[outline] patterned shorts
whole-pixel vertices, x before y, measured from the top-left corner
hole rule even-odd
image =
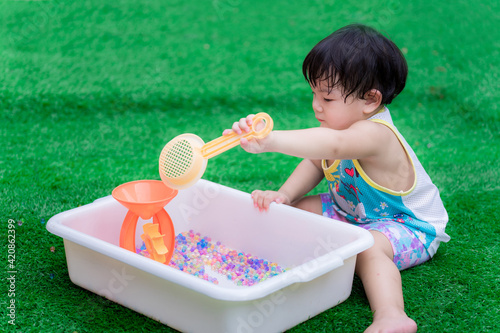
[[[320,194],[322,204],[322,208],[324,216],[352,224],[368,230],[378,231],[385,235],[391,243],[394,255],[393,260],[400,271],[423,263],[431,258],[422,242],[418,238],[416,234],[421,232],[397,222],[387,219],[383,219],[379,221],[367,223],[356,223],[349,221],[344,217],[338,214],[333,207],[333,201],[328,193]]]

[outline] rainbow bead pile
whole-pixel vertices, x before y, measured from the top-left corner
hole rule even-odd
[[[176,236],[175,249],[171,260],[169,266],[173,267],[207,281],[215,284],[219,284],[217,278],[211,276],[205,271],[205,267],[209,267],[213,271],[225,276],[228,280],[239,286],[251,286],[286,271],[276,263],[272,262],[229,248],[218,242],[213,243],[209,237],[203,237],[199,234],[190,229],[190,231],[181,233]],[[144,245],[140,248],[136,252],[149,258],[149,254]]]

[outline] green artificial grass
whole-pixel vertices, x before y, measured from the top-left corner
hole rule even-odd
[[[452,238],[429,263],[402,272],[407,313],[419,324],[419,332],[500,332],[499,227],[499,139],[500,56],[499,3],[488,1],[366,1],[348,2],[321,0],[303,2],[219,0],[201,2],[128,0],[75,2],[54,0],[50,1],[4,1],[0,3],[0,227],[3,264],[0,330],[16,332],[175,332],[168,327],[78,287],[69,281],[62,240],[46,231],[46,222],[54,215],[110,194],[115,185],[137,179],[158,179],[157,159],[163,145],[177,134],[192,132],[207,140],[215,138],[238,117],[264,110],[272,115],[276,129],[291,129],[317,125],[312,115],[310,90],[301,75],[301,62],[313,45],[337,28],[352,22],[368,23],[389,35],[405,53],[410,70],[406,90],[390,105],[396,124],[412,146],[440,191],[451,218],[447,230]],[[244,191],[279,188],[299,160],[275,154],[252,155],[235,148],[211,161],[203,178]],[[371,322],[371,313],[360,281],[355,278],[351,297],[343,303],[289,330],[289,332],[361,332]],[[9,225],[15,229],[15,261],[8,257]],[[15,324],[10,326],[7,306],[15,298],[16,313]],[[15,270],[15,296],[9,296],[11,270]]]

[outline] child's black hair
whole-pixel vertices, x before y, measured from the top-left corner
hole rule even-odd
[[[345,99],[351,95],[362,100],[367,92],[372,89],[378,89],[382,95],[381,104],[388,105],[402,91],[405,86],[408,70],[406,60],[397,46],[391,41],[373,28],[358,24],[352,24],[338,30],[318,43],[307,55],[302,66],[303,75],[313,88],[321,81],[326,80],[330,91],[335,87],[340,88]]]

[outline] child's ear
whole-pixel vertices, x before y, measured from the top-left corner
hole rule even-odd
[[[371,113],[378,109],[380,107],[382,99],[382,95],[380,91],[376,89],[372,89],[367,92],[366,92],[364,96],[365,104],[365,113]]]

